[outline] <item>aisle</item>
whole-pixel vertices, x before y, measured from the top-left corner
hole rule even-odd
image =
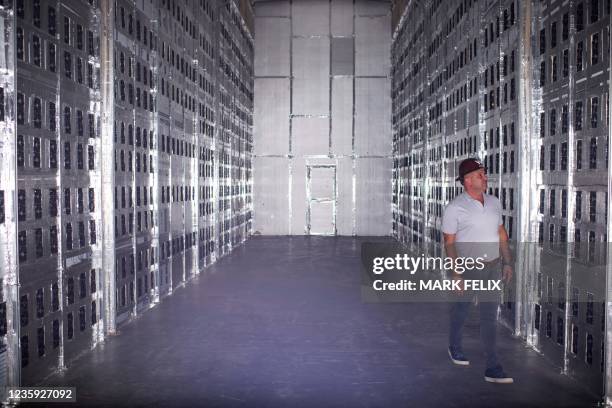
[[[590,406],[595,400],[572,381],[500,327],[498,346],[507,371],[515,377],[515,385],[496,385],[483,382],[483,359],[479,352],[477,327],[466,327],[465,348],[473,362],[469,368],[452,366],[446,353],[446,310],[444,304],[364,304],[360,296],[359,238],[255,237],[210,268],[208,272],[133,322],[121,328],[121,333],[79,360],[65,373],[46,383],[76,386],[79,405],[153,406],[312,407],[338,406],[363,407],[445,407]]]

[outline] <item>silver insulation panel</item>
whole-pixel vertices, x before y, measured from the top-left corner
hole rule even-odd
[[[609,195],[609,74],[610,2],[601,1],[525,1],[491,0],[455,2],[449,7],[441,1],[409,2],[393,35],[391,54],[392,63],[393,183],[393,234],[409,247],[438,254],[442,252],[441,218],[445,204],[462,191],[455,181],[458,163],[465,158],[479,156],[489,169],[489,192],[501,198],[504,224],[513,242],[517,260],[514,284],[506,289],[506,300],[499,309],[504,323],[568,374],[580,380],[594,392],[604,395],[604,377],[610,378],[610,361],[605,359],[606,285],[606,253]]]
[[[255,137],[254,194],[255,208],[254,231],[267,235],[287,234],[342,235],[388,235],[391,230],[391,153],[389,53],[390,35],[390,3],[385,1],[345,0],[281,0],[255,3]],[[320,196],[320,189],[325,189],[326,193]]]
[[[164,0],[146,2],[123,0],[75,1],[25,0],[0,8],[0,25],[4,51],[0,58],[0,242],[2,291],[0,301],[0,385],[35,384],[117,331],[117,326],[138,316],[248,238],[251,232],[252,195],[253,40],[234,1],[194,1],[178,4]]]

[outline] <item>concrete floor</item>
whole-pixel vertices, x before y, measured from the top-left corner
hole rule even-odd
[[[499,327],[498,348],[506,370],[516,378],[513,385],[486,384],[483,379],[484,359],[480,353],[477,326],[466,326],[464,346],[473,364],[469,367],[452,366],[446,353],[447,305],[406,303],[386,304],[362,303],[360,295],[360,240],[351,238],[255,237],[209,269],[207,273],[173,295],[132,323],[122,327],[120,334],[81,358],[64,373],[51,378],[45,385],[68,385],[77,387],[77,405],[249,407],[386,407],[399,406],[438,407],[567,407],[592,406],[598,401],[573,381]]]

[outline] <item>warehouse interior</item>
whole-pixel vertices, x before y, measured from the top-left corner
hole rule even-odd
[[[7,387],[75,387],[78,406],[243,406],[579,406],[612,405],[612,257],[608,243],[612,228],[608,215],[612,175],[610,168],[610,0],[127,0],[7,0],[0,3],[0,195],[0,399],[9,399]],[[463,191],[457,179],[459,162],[469,157],[479,157],[487,168],[489,193],[498,197],[515,258],[513,282],[505,286],[498,312],[498,351],[515,384],[505,386],[482,381],[477,311],[466,325],[465,346],[474,360],[471,368],[452,366],[446,351],[448,313],[443,303],[365,302],[361,295],[362,243],[399,243],[411,253],[444,254],[441,220],[446,204]]]

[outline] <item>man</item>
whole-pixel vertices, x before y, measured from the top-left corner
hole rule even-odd
[[[459,257],[483,257],[485,268],[479,271],[472,271],[461,274],[452,271],[453,279],[462,281],[465,275],[474,272],[479,278],[498,279],[501,262],[503,266],[503,280],[508,283],[512,276],[511,256],[508,245],[508,237],[502,222],[501,207],[500,201],[494,196],[486,194],[487,184],[487,175],[484,167],[478,159],[470,158],[462,161],[459,167],[459,175],[457,179],[464,186],[464,191],[448,204],[443,215],[442,225],[446,254],[453,259]],[[506,374],[496,358],[496,321],[499,300],[493,301],[483,301],[479,298],[481,340],[486,358],[485,381],[506,384],[514,380]],[[469,311],[472,297],[463,291],[463,282],[459,282],[458,299],[451,304],[449,343],[448,352],[453,363],[466,366],[469,362],[462,350],[462,330]]]

